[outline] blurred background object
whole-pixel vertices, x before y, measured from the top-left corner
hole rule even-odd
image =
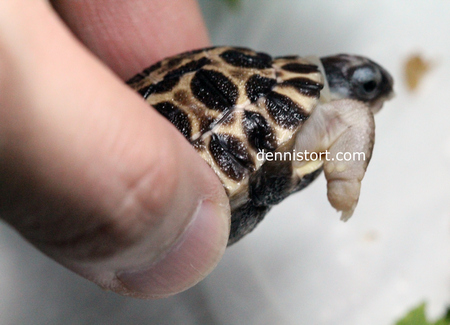
[[[410,91],[416,91],[422,80],[425,75],[430,71],[432,64],[422,58],[421,54],[413,54],[407,58],[405,63],[404,70],[406,84]]]
[[[450,32],[450,1],[388,0],[372,1],[241,0],[231,8],[225,1],[200,0],[213,44],[243,46],[276,55],[296,54],[321,56],[338,53],[352,53],[367,56],[384,66],[394,76],[397,96],[376,116],[377,134],[374,154],[362,185],[360,201],[350,222],[342,223],[327,201],[325,180],[321,176],[314,184],[275,207],[254,232],[228,250],[218,267],[207,279],[192,289],[168,299],[156,301],[141,301],[102,291],[94,285],[68,271],[37,251],[4,224],[0,224],[0,324],[246,324],[391,325],[422,302],[427,302],[428,319],[436,319],[444,314],[450,302],[450,93]],[[420,82],[414,94],[410,93],[404,77],[404,64],[414,53],[423,53],[426,57],[443,59]]]

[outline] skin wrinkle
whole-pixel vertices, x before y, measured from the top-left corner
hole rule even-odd
[[[63,239],[51,239],[32,241],[35,246],[50,253],[50,255],[57,256],[61,250],[65,251],[65,257],[69,256],[81,263],[106,259],[117,256],[117,250],[125,251],[129,247],[133,247],[138,241],[139,237],[133,236],[129,229],[122,229],[116,221],[104,219],[104,223],[97,224],[91,229],[83,228],[80,232],[73,234]],[[54,227],[55,232],[60,228]]]
[[[72,196],[76,200],[78,196],[74,193],[70,194],[65,187],[61,187],[55,182],[56,188],[48,188],[48,194],[41,189],[38,193],[33,193],[33,188],[28,188],[35,204],[26,193],[21,193],[28,199],[23,205],[16,201],[19,206],[29,207],[15,216],[19,217],[21,213],[27,215],[31,212],[30,218],[19,218],[23,223],[12,222],[22,229],[22,232],[38,246],[53,246],[58,249],[67,249],[72,245],[71,254],[90,259],[93,250],[97,257],[107,253],[99,251],[94,248],[102,243],[109,243],[106,247],[115,247],[119,249],[132,243],[136,232],[133,233],[123,225],[127,218],[111,218],[104,216],[104,206],[111,206],[103,201],[114,199],[107,196],[101,196],[103,185],[95,191],[89,184],[90,176],[83,176],[84,186],[89,188],[93,195],[104,200],[93,202],[78,212],[80,208],[75,202],[72,208],[66,198]],[[41,209],[40,201],[42,197],[53,198],[54,205],[46,206],[46,210]],[[70,223],[71,218],[64,217],[64,213],[79,215],[79,220],[77,224],[66,224],[67,219]],[[87,169],[80,172],[96,175],[96,171],[91,173]],[[41,229],[46,231],[36,233],[36,229]],[[92,246],[91,250],[86,252],[86,247]],[[79,197],[86,205],[88,202]],[[107,254],[115,253],[110,249]],[[125,233],[129,238],[119,234]],[[53,174],[52,170],[48,170],[49,174]],[[128,220],[130,225],[134,220]],[[41,178],[48,178],[43,174]],[[22,192],[20,188],[17,190]]]
[[[109,220],[103,220],[107,225],[99,225],[92,231],[92,235],[84,236],[69,239],[67,243],[60,242],[61,245],[65,244],[66,247],[69,241],[74,245],[83,246],[83,241],[90,242],[96,235],[104,241],[111,242],[108,246],[124,248],[138,241],[139,239],[148,235],[146,229],[157,229],[161,230],[161,224],[165,221],[162,217],[167,214],[168,202],[174,194],[177,184],[178,175],[166,174],[170,170],[177,170],[173,167],[168,169],[166,164],[163,169],[155,160],[152,165],[147,166],[145,171],[139,176],[134,175],[132,180],[128,177],[132,175],[121,174],[121,182],[124,183],[122,192],[125,193],[124,198],[117,208],[111,207],[114,213],[117,224],[112,228],[108,227]],[[174,238],[180,235],[166,237],[166,242],[173,242]],[[100,252],[103,258],[105,254],[113,254],[115,251]],[[176,150],[165,150],[167,156]],[[183,213],[187,216],[190,209],[185,209]],[[145,218],[151,210],[152,218]],[[111,229],[105,234],[101,233],[108,229]],[[157,186],[163,182],[165,186]],[[162,159],[167,162],[171,159]],[[158,188],[158,190],[150,190],[153,188]],[[112,158],[117,154],[111,154]],[[132,226],[134,230],[130,229],[129,226]],[[153,179],[153,181],[148,181],[148,179]],[[127,219],[122,217],[127,215]],[[116,243],[111,243],[112,239]],[[128,210],[133,212],[124,212]],[[92,258],[91,255],[86,258]]]
[[[109,129],[109,130],[118,128],[113,126],[118,125],[111,120],[105,119],[105,116],[100,116],[97,118],[90,113],[90,122],[84,121],[80,125],[81,129],[95,129],[96,134],[100,130]],[[117,150],[110,149],[113,144],[117,147],[121,146],[118,144],[122,143],[122,150],[125,152],[131,148],[125,146],[130,141],[125,138],[123,133],[118,131],[116,134],[117,138],[121,138],[124,141],[117,141],[113,138],[108,141],[102,141],[102,145],[101,149],[109,152],[110,162],[114,163],[113,158],[122,156],[121,154],[113,153]],[[83,160],[88,161],[92,159],[90,156],[85,156],[84,149],[84,144],[93,133],[88,131],[86,132],[79,132],[76,136],[77,141],[80,145],[72,146],[72,153],[79,151],[79,152],[76,156],[80,158],[84,156]],[[88,105],[87,107],[92,107],[98,105],[96,102],[100,104],[105,100],[103,99],[95,93],[94,87],[89,88],[94,91],[92,95],[92,105]],[[97,173],[96,169],[89,173],[89,170],[83,170],[79,172],[95,175]],[[79,239],[68,238],[65,242],[74,242],[79,241]],[[85,238],[89,240],[94,236],[87,236],[81,237],[75,234],[75,237],[80,238]],[[102,229],[108,229],[108,226],[100,225],[95,228]],[[145,107],[145,111],[149,114],[153,113]],[[161,202],[161,200],[154,200],[154,202]],[[108,135],[108,137],[111,137],[111,131]],[[161,179],[168,179],[166,176]],[[159,116],[154,116],[155,118],[159,118]],[[60,244],[63,245],[63,239]],[[92,124],[92,128],[88,126]],[[115,122],[120,122],[117,119]],[[92,231],[94,234],[96,231]],[[34,136],[30,138],[34,138]],[[79,147],[79,149],[75,148]]]
[[[207,46],[209,44],[208,37],[196,0],[172,0],[160,1],[150,0],[130,1],[116,0],[114,6],[108,5],[111,0],[79,0],[75,5],[68,1],[53,1],[53,6],[81,41],[118,74],[121,78],[125,80],[157,61],[169,56],[188,50]],[[183,32],[179,30],[178,26],[183,26]],[[160,31],[159,33],[149,33],[149,31]],[[90,26],[88,30],[85,26]],[[82,19],[78,19],[81,15]]]
[[[155,265],[160,261],[167,257],[171,252],[179,249],[184,242],[186,236],[186,231],[191,227],[195,220],[195,218],[191,218],[193,219],[188,220],[186,224],[182,227],[180,227],[180,231],[176,234],[175,233],[174,239],[167,239],[165,243],[159,245],[159,251],[164,252],[154,258],[153,257],[151,264],[146,264],[142,267],[135,268],[134,271],[142,271],[150,268]],[[189,215],[196,215],[203,201],[200,201],[199,203]]]
[[[171,246],[170,249],[166,250],[161,257],[170,260],[170,265],[175,268],[179,268],[181,274],[186,273],[187,269],[193,270],[197,275],[197,279],[190,283],[189,287],[196,284],[210,272],[213,268],[205,269],[203,273],[199,270],[202,268],[201,261],[194,259],[194,263],[190,262],[186,264],[177,265],[174,259],[180,251],[185,250],[184,245],[191,240],[189,233],[198,230],[198,225],[195,221],[199,216],[198,214],[200,205],[211,204],[212,202],[206,199],[201,201],[195,212],[192,214],[195,216],[186,226],[184,232],[180,234]],[[127,284],[122,282],[122,272],[119,271],[115,276],[118,291],[119,289],[123,295],[130,295],[137,298],[146,299],[154,299],[167,297],[169,294],[149,294],[142,292],[130,292]],[[155,274],[151,274],[150,278],[152,282],[158,282],[166,288],[168,292],[172,291],[176,292],[180,291],[179,285],[168,280],[160,268]],[[142,272],[145,273],[149,270],[155,267],[157,269],[159,268],[158,259],[156,263],[146,264],[134,268],[133,272],[138,274]],[[196,254],[192,252],[186,252],[187,256],[177,256],[185,260],[190,257],[188,256]],[[224,234],[224,241],[228,240],[228,235]],[[166,269],[165,271],[170,273],[174,272],[174,270]],[[197,249],[202,251],[202,246]],[[203,251],[204,254],[210,254],[204,251]],[[220,261],[216,258],[216,262]]]
[[[54,250],[59,251],[64,249],[67,256],[83,260],[101,257],[114,253],[114,249],[125,247],[134,243],[129,240],[134,238],[132,236],[128,238],[119,235],[121,224],[110,218],[103,217],[102,209],[98,210],[93,206],[90,212],[86,211],[86,207],[78,213],[79,207],[75,204],[71,203],[66,200],[62,201],[56,197],[52,201],[46,200],[51,204],[43,206],[48,209],[41,210],[40,199],[35,194],[30,195],[36,204],[30,201],[30,196],[24,193],[27,199],[26,205],[16,201],[17,206],[27,206],[27,209],[18,212],[12,217],[19,218],[22,222],[20,223],[10,220],[13,225],[19,228],[26,237],[38,247],[45,248],[47,252]],[[74,214],[80,217],[78,223],[72,225],[71,221]],[[47,195],[41,190],[40,195]],[[31,218],[23,218],[23,215],[28,216]],[[67,213],[71,214],[66,217]]]
[[[39,131],[39,127],[37,130],[32,128],[28,128],[26,123],[17,123],[17,119],[14,119],[16,123],[10,124],[13,126],[20,126],[20,128],[23,132],[18,133],[15,130],[14,133],[16,136],[20,134],[25,141],[20,141],[22,147],[27,147],[30,149],[35,147],[34,143],[43,136]],[[53,89],[53,83],[51,83],[46,85],[45,79],[39,78],[40,72],[36,73],[36,69],[32,68],[27,71],[28,76],[34,72],[35,77],[30,78],[34,80],[39,80],[44,81],[40,83],[42,87],[43,83],[45,88]],[[26,93],[33,94],[33,89],[36,90],[32,84],[24,83],[19,83],[19,87],[16,89],[25,88],[27,89],[21,92]],[[35,95],[31,96],[37,103],[41,102],[40,98],[42,94],[38,91]],[[82,138],[84,137],[79,137],[80,134],[83,134],[83,132],[78,132],[76,139],[80,141],[77,141],[82,144],[86,142]],[[77,156],[79,158],[84,157],[83,153],[86,153],[82,145]],[[40,119],[40,115],[36,110],[36,118],[31,118],[31,121],[34,121],[35,124]],[[60,91],[64,91],[65,86],[61,85],[60,84],[61,90],[57,90],[55,89],[54,93],[59,95]],[[58,163],[57,161],[55,162],[49,161],[49,163],[41,162],[44,165],[50,166]],[[41,156],[41,158],[47,159],[51,159],[52,155],[47,156]],[[42,124],[41,126],[43,130],[48,129],[50,128],[44,125],[46,124]],[[76,148],[78,146],[72,146],[72,155],[73,151],[77,151]],[[37,133],[34,135],[29,132],[33,130]],[[83,126],[84,125],[80,124],[80,129],[83,130]],[[47,170],[46,173],[51,173],[51,170]],[[33,65],[33,60],[28,64]],[[85,123],[87,122],[84,120],[79,123]],[[10,75],[17,75],[17,73],[13,73]],[[64,146],[62,146],[58,149],[63,149]],[[24,150],[24,154],[29,150]],[[42,175],[43,179],[47,176]],[[87,161],[89,157],[85,157]],[[29,115],[28,113],[28,119],[30,120]],[[92,114],[90,115],[88,114],[87,116],[92,116]],[[61,177],[56,176],[57,179]],[[86,171],[81,172],[84,174]],[[95,89],[94,87],[89,89]],[[97,96],[91,96],[94,98]],[[67,159],[71,159],[68,156]],[[52,49],[47,49],[50,51]],[[26,73],[21,73],[24,75]],[[36,67],[39,69],[39,66]],[[90,179],[89,177],[86,179]],[[16,99],[19,100],[20,98]],[[14,62],[14,60],[11,61]],[[28,144],[29,145],[23,145]],[[87,138],[87,133],[86,136]],[[17,160],[20,161],[22,160]],[[63,176],[65,175],[60,175]],[[58,184],[53,184],[56,185]]]
[[[117,219],[102,218],[103,222],[98,224],[88,224],[92,229],[83,228],[80,233],[73,234],[68,238],[40,240],[33,241],[36,246],[50,250],[55,247],[57,250],[64,249],[72,251],[72,255],[81,262],[85,262],[101,258],[103,259],[111,257],[117,254],[116,249],[125,250],[129,247],[133,248],[138,242],[148,237],[148,233],[154,229],[161,230],[161,224],[168,221],[163,218],[164,214],[161,214],[160,218],[147,218],[149,207],[145,207],[145,201],[149,200],[142,194],[146,192],[147,188],[151,189],[154,186],[150,185],[141,187],[140,184],[147,183],[145,176],[135,183],[133,189],[126,185],[126,194],[123,201],[122,207],[117,209],[116,215]],[[166,238],[164,243],[159,245],[159,251],[164,251],[171,246],[172,242],[179,242],[175,246],[181,245],[181,237],[192,222],[189,218],[183,217],[187,224],[180,227],[180,231],[172,236]],[[184,209],[186,215],[192,215],[197,207],[193,210],[189,209]],[[131,218],[120,218],[130,214],[135,216]],[[61,229],[57,225],[53,225],[52,229]],[[164,253],[158,260],[162,259],[168,253]],[[94,220],[98,220],[98,212],[93,214],[97,216]],[[169,192],[167,198],[171,197]],[[175,181],[177,177],[172,177]],[[177,188],[176,183],[173,188]],[[133,202],[128,205],[127,202]],[[58,218],[59,221],[64,218]],[[151,215],[155,215],[153,211]],[[132,212],[125,212],[128,210]]]
[[[87,30],[91,37],[89,40],[89,44],[95,47],[90,49],[101,54],[102,50],[97,44],[98,35],[95,34],[95,30],[90,26],[94,25],[94,26],[98,25],[99,29],[103,31],[102,36],[105,42],[119,42],[123,41],[123,37],[121,37],[120,26],[122,21],[132,21],[132,15],[130,15],[126,12],[117,10],[114,6],[99,7],[91,4],[95,3],[88,1],[89,5],[92,9],[92,15],[90,15],[91,21],[87,22],[86,26],[91,27],[91,30]],[[129,51],[110,51],[112,61],[120,62],[125,61],[128,56],[133,55],[133,49],[129,49]],[[115,40],[115,35],[119,35],[119,39]]]
[[[169,274],[165,280],[174,284],[173,289],[180,291],[201,280],[197,271],[190,270],[189,262],[202,272],[202,277],[214,267],[222,255],[228,238],[229,218],[228,201],[218,178],[177,130],[104,66],[104,61],[122,72],[134,74],[140,58],[147,63],[165,51],[175,51],[189,42],[204,47],[208,42],[197,38],[190,24],[191,35],[168,33],[169,37],[183,38],[183,42],[167,39],[165,46],[154,46],[152,38],[126,37],[134,26],[120,24],[113,28],[98,44],[98,49],[105,50],[105,60],[96,60],[90,51],[74,39],[74,34],[86,44],[86,40],[95,43],[95,38],[117,22],[112,18],[128,6],[120,20],[133,15],[131,1],[118,1],[118,12],[102,10],[102,1],[59,1],[56,7],[65,8],[71,20],[80,24],[78,33],[70,33],[43,3],[29,0],[18,0],[13,2],[0,2],[0,63],[0,70],[9,77],[0,76],[0,87],[5,96],[0,96],[0,114],[7,115],[5,119],[0,118],[0,135],[8,139],[6,146],[0,146],[0,209],[11,214],[2,217],[37,247],[63,265],[108,289],[123,293],[114,277],[117,270],[129,271],[173,253],[166,268],[173,267],[179,271]],[[191,216],[202,200],[210,201],[213,208],[206,210],[182,245],[182,236],[192,222]],[[136,28],[151,24],[141,15]],[[99,12],[98,25],[87,27]],[[192,1],[168,0],[167,2],[184,4]],[[149,55],[145,48],[159,48]],[[179,28],[169,19],[170,28]],[[115,39],[115,31],[123,32]],[[131,45],[140,39],[142,44]],[[88,18],[83,11],[91,11]],[[135,55],[127,57],[132,50]],[[176,250],[171,248],[176,243]]]
[[[167,166],[168,159],[163,159],[166,163],[164,169],[156,160],[143,171],[142,174],[132,179],[123,179],[125,195],[121,203],[115,209],[117,216],[126,215],[125,211],[134,206],[138,206],[139,210],[143,212],[137,216],[137,221],[145,225],[145,227],[159,229],[165,221],[163,217],[167,214],[170,204],[168,204],[179,186],[179,176],[168,172],[175,169]],[[145,217],[149,212],[155,217],[150,219]],[[164,183],[164,187],[159,185]]]
[[[203,47],[203,44],[209,43],[202,17],[197,14],[195,18],[190,20],[191,24],[183,26],[189,30],[189,33],[193,33],[198,34],[198,39],[202,42],[201,46],[195,43],[189,42],[185,39],[179,39],[179,30],[172,28],[165,28],[172,33],[163,35],[161,34],[155,34],[159,41],[155,44],[167,44],[167,39],[178,39],[180,44],[184,49],[183,51],[194,49],[199,47]],[[162,5],[160,7],[154,6],[149,14],[151,16],[161,17],[156,21],[167,26],[176,25],[180,21],[186,21],[186,13],[175,8],[180,4],[175,1],[166,1],[157,3]],[[178,49],[175,51],[166,49],[163,51],[159,51],[155,61],[158,61],[166,57],[180,53]],[[197,8],[197,12],[199,12],[198,4],[192,0],[185,0],[186,3],[189,3],[189,6]],[[144,0],[143,3],[149,3]],[[169,44],[170,47],[173,47]]]
[[[123,192],[127,192],[126,197],[134,196],[133,205],[127,207],[131,212],[124,213],[123,208],[117,210],[111,206],[112,211],[116,211],[112,219],[106,218],[101,218],[99,213],[102,209],[96,212],[92,210],[91,214],[96,216],[95,220],[100,223],[94,224],[87,222],[79,231],[74,233],[74,229],[70,227],[70,232],[58,232],[60,238],[48,238],[44,236],[45,240],[36,238],[35,244],[41,247],[46,246],[48,250],[50,246],[54,246],[59,249],[67,249],[72,245],[72,254],[77,258],[81,260],[87,260],[100,257],[104,258],[115,253],[115,249],[108,249],[104,250],[99,246],[108,247],[113,247],[119,250],[138,242],[140,238],[147,236],[146,229],[154,227],[158,228],[163,220],[164,213],[162,210],[158,213],[151,212],[154,218],[145,218],[149,210],[153,203],[157,202],[156,206],[161,205],[161,207],[170,199],[176,185],[165,187],[158,187],[166,189],[166,193],[162,193],[158,191],[149,191],[152,193],[158,193],[158,196],[153,200],[144,194],[154,186],[151,185],[147,186],[142,190],[138,188],[140,184],[144,183],[143,177],[138,177],[139,180],[133,182],[138,189],[130,191],[130,186],[125,184]],[[158,184],[169,179],[176,179],[175,174],[170,177],[165,177],[157,170],[152,171],[151,167],[147,168],[155,175],[161,178],[154,181],[154,184]],[[50,223],[46,227],[52,229],[61,229],[58,223],[66,218],[62,216],[55,216],[57,223],[55,224]],[[148,202],[145,208],[139,203]],[[87,215],[84,216],[86,220],[92,219]],[[147,219],[143,228],[141,224]],[[166,242],[174,238],[168,237]],[[93,246],[88,250],[84,247]],[[100,206],[105,206],[101,202]],[[184,213],[188,215],[188,210]],[[129,229],[131,225],[134,229]],[[179,237],[179,234],[173,237]],[[123,218],[126,214],[127,218]]]

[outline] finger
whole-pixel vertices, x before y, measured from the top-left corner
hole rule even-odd
[[[148,106],[72,38],[44,1],[13,0],[0,2],[0,153],[0,215],[32,243],[64,265],[107,289],[142,297],[158,297],[170,295],[185,289],[201,280],[213,269],[224,252],[229,230],[229,209],[225,193],[217,177],[174,127]]]
[[[127,79],[144,68],[168,56],[180,53],[184,51],[207,46],[209,42],[206,30],[197,2],[193,0],[93,0],[64,1],[52,1],[53,6],[80,40],[122,78]]]

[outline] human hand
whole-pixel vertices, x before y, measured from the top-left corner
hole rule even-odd
[[[47,1],[8,0],[0,2],[0,216],[21,233],[27,240],[60,263],[104,288],[123,294],[141,297],[164,297],[184,290],[201,280],[216,266],[226,247],[229,229],[229,209],[227,197],[217,177],[177,130],[122,82],[162,57],[208,45],[208,39],[195,0],[100,0],[54,1],[53,6],[67,26],[58,17]],[[67,25],[84,45],[69,32]]]

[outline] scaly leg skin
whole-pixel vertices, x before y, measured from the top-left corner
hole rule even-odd
[[[372,154],[375,132],[374,117],[368,106],[356,100],[342,99],[319,105],[302,127],[297,135],[295,148],[296,152],[311,152],[322,153],[328,151],[327,155],[322,155],[322,161],[294,161],[294,168],[297,174],[301,177],[317,167],[317,163],[323,163],[324,174],[327,180],[328,200],[335,209],[342,211],[341,220],[346,221],[351,217],[359,199],[361,183]],[[349,161],[342,160],[348,151],[352,156]],[[365,153],[359,156],[352,153]]]

